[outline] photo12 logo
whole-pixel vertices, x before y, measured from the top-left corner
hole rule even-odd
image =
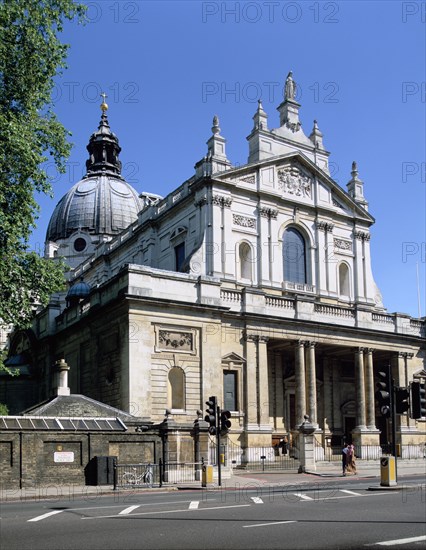
[[[223,103],[231,101],[235,103],[245,102],[255,104],[260,100],[270,103],[276,103],[282,101],[284,94],[283,83],[274,81],[266,82],[257,82],[255,81],[243,82],[236,81],[232,82],[202,81],[201,92],[202,102],[206,103],[212,98]],[[334,81],[330,81],[324,83],[314,82],[304,88],[309,91],[304,93],[315,103],[339,103],[339,95],[340,87],[338,83]],[[301,101],[303,94],[302,86],[298,83],[295,94],[295,101]]]
[[[108,20],[118,24],[122,23],[127,24],[134,24],[140,22],[140,2],[136,1],[131,1],[127,2],[120,0],[122,1],[108,2],[95,2],[91,1],[86,3],[87,10],[85,16],[86,22],[90,24],[101,22],[103,20]]]
[[[140,99],[140,88],[138,83],[133,81],[124,83],[116,82],[104,88],[100,83],[93,81],[83,83],[76,81],[68,81],[64,82],[56,82],[52,89],[51,98],[52,102],[57,103],[62,100],[72,104],[81,100],[94,104],[98,103],[103,92],[107,91],[108,103],[139,103]]]
[[[336,2],[315,2],[311,3],[303,2],[282,2],[276,1],[254,2],[214,2],[210,1],[201,3],[201,15],[203,23],[213,22],[225,24],[246,23],[251,24],[261,22],[294,24],[304,20],[316,23],[339,23],[339,4]]]

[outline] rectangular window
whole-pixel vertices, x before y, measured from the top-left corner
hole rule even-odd
[[[231,411],[238,411],[237,386],[237,371],[224,371],[223,381],[224,395],[224,409]]]
[[[181,272],[185,258],[185,243],[181,243],[174,248],[175,252],[175,268],[177,272]]]

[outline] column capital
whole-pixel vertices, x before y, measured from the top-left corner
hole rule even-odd
[[[304,340],[298,340],[296,341],[295,342],[295,347],[304,347],[306,345],[306,341]]]
[[[364,350],[367,354],[371,354],[376,350],[373,348],[364,348]]]
[[[270,338],[267,336],[259,335],[258,337],[258,341],[261,343],[267,344]]]
[[[317,344],[317,342],[309,341],[305,341],[305,346],[308,347],[314,348]]]
[[[409,352],[398,352],[397,355],[400,358],[404,358],[409,359],[413,358],[414,354]]]
[[[257,343],[259,340],[259,335],[257,334],[249,333],[248,334],[246,330],[244,330],[243,337],[244,341],[248,342],[252,342]]]
[[[356,347],[358,348],[354,348],[354,351],[355,355],[358,354],[363,354],[364,352],[367,348],[361,347]]]

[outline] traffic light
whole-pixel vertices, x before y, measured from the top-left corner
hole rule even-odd
[[[418,419],[426,417],[426,386],[425,382],[411,382],[411,418]]]
[[[410,394],[408,389],[404,387],[400,387],[395,389],[395,405],[397,414],[402,414],[409,410],[409,403],[408,401]]]
[[[220,425],[221,433],[227,433],[231,427],[232,423],[229,419],[231,415],[230,411],[226,410],[222,410],[221,412],[220,419]]]
[[[205,417],[205,421],[210,424],[208,430],[211,435],[216,435],[218,426],[217,423],[217,400],[216,396],[210,396],[206,404],[208,406],[206,410],[207,413]]]
[[[386,417],[390,417],[391,411],[391,384],[390,373],[381,371],[383,372],[378,372],[378,382],[376,383],[377,391],[375,392],[375,396],[379,406],[382,416]]]

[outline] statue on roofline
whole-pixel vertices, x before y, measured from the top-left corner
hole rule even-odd
[[[285,90],[284,99],[287,100],[295,100],[296,88],[296,84],[293,79],[292,75],[292,71],[290,71],[286,79],[285,86]]]

